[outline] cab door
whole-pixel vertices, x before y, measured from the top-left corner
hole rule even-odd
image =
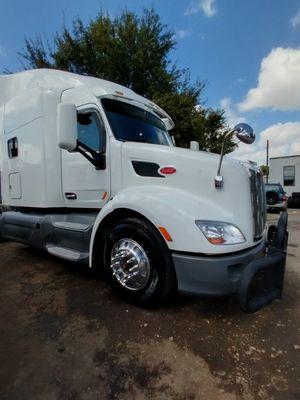
[[[69,152],[65,150],[61,150],[62,168],[62,179],[63,193],[67,207],[86,208],[102,208],[109,198],[110,188],[109,158],[108,156],[107,135],[103,121],[97,104],[87,104],[77,107],[77,117],[78,141],[81,151]],[[89,158],[90,151],[96,152],[102,155],[105,160],[104,164],[100,169],[94,166]],[[67,101],[70,102],[70,97]]]

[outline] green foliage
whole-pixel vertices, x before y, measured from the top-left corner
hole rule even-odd
[[[119,17],[113,18],[108,15],[101,13],[86,25],[79,19],[75,20],[71,31],[64,27],[61,33],[56,34],[53,40],[53,45],[45,44],[41,38],[31,39],[25,39],[25,49],[18,53],[25,69],[40,68],[54,68],[114,81],[130,88],[141,95],[151,99],[167,111],[174,120],[176,127],[173,133],[178,145],[188,147],[191,140],[198,140],[201,149],[219,153],[221,147],[226,125],[223,110],[213,110],[205,108],[200,99],[204,88],[204,82],[198,82],[191,84],[188,71],[179,69],[175,63],[171,65],[169,57],[171,51],[175,49],[176,44],[174,32],[170,30],[162,23],[158,14],[152,9],[147,9],[140,17],[131,11],[124,11]],[[229,139],[226,151],[232,151],[236,145]]]
[[[260,168],[264,176],[268,176],[269,174],[269,167],[265,165],[261,165]]]

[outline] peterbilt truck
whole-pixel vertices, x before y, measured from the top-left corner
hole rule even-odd
[[[170,135],[174,123],[167,113],[151,101],[120,85],[100,79],[54,70],[42,69],[0,76],[0,159],[2,204],[5,210],[0,215],[0,238],[16,241],[44,250],[52,255],[74,262],[81,262],[101,271],[114,291],[125,300],[143,307],[158,305],[178,291],[185,294],[205,296],[235,295],[245,312],[254,312],[274,299],[282,297],[287,241],[287,213],[282,213],[277,226],[273,225],[267,229],[264,186],[261,171],[255,163],[238,161],[224,155],[224,145],[220,155],[207,152],[176,147]],[[256,136],[247,124],[240,124],[229,133],[251,144]]]

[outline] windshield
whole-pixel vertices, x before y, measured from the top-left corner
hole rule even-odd
[[[280,193],[284,193],[284,191],[281,185],[279,184],[265,184],[265,190],[268,191],[275,191]]]
[[[166,145],[171,145],[171,140],[163,122],[153,114],[143,109],[121,101],[106,99],[102,99],[102,103],[105,111],[113,132],[116,139],[124,141],[130,141]]]

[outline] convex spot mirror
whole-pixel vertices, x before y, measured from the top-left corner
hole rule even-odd
[[[241,124],[237,124],[233,129],[233,132],[240,141],[246,144],[252,144],[255,140],[255,134],[253,128],[249,125],[245,123],[239,123]]]
[[[71,151],[75,151],[77,147],[78,132],[77,129],[77,112],[75,104],[65,103],[59,103],[57,110],[57,121],[58,143],[59,147],[66,150]]]

